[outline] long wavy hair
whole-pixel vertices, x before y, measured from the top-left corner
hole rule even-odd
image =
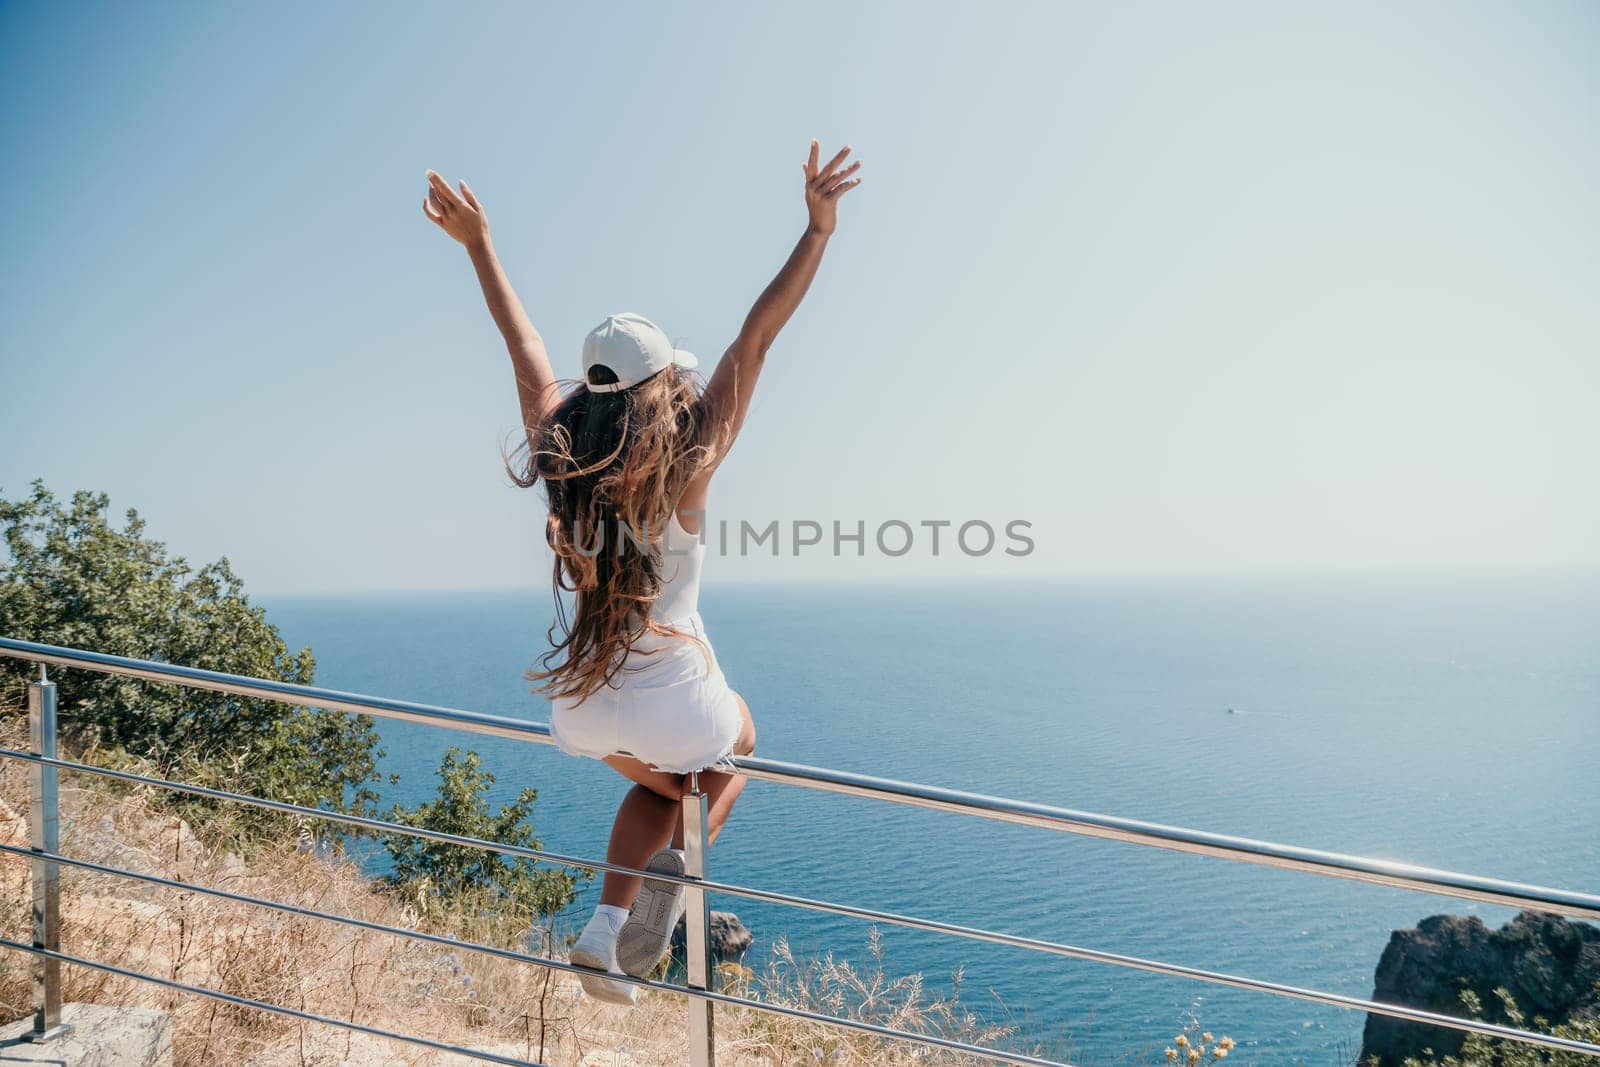
[[[651,610],[661,591],[662,537],[686,485],[714,464],[726,448],[729,422],[724,413],[712,411],[697,375],[674,365],[623,391],[596,393],[575,382],[543,425],[532,428],[505,463],[512,481],[525,489],[543,481],[549,505],[546,538],[554,553],[555,620],[547,633],[552,647],[525,676],[550,697],[583,699],[611,681],[644,635],[680,633],[653,620]],[[608,367],[595,366],[587,373],[590,385],[613,384],[618,379]],[[563,593],[573,594],[570,611]]]

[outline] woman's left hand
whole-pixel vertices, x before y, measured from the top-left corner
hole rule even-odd
[[[489,232],[486,214],[465,181],[460,182],[459,196],[438,173],[430,169],[426,173],[429,185],[429,192],[423,203],[424,214],[454,239],[470,248],[487,241]]]

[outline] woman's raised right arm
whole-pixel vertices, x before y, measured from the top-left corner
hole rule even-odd
[[[426,215],[449,235],[466,247],[490,312],[503,337],[512,360],[525,430],[532,444],[538,428],[559,401],[559,391],[543,340],[532,324],[494,252],[486,214],[467,184],[462,180],[459,195],[435,171],[428,170],[429,193],[422,206]]]

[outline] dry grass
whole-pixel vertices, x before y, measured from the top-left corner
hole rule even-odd
[[[960,1005],[960,974],[954,975],[950,996],[929,997],[921,974],[892,977],[885,968],[880,937],[875,927],[869,934],[867,969],[862,969],[829,953],[820,959],[796,958],[786,938],[779,936],[763,973],[725,964],[724,989],[737,995],[910,1032],[983,1045],[996,1045],[1013,1036],[1013,1027],[986,1022]],[[946,1053],[928,1045],[887,1044],[870,1035],[837,1027],[810,1025],[765,1013],[741,1010],[741,1030],[735,1048],[755,1054],[760,1063],[787,1064],[807,1062],[857,1064],[892,1062],[921,1063],[988,1063]]]
[[[63,874],[63,948],[72,953],[171,979],[329,1016],[553,1065],[678,1065],[686,1062],[684,998],[648,990],[632,1010],[592,1002],[570,976],[473,952],[342,926],[195,893],[65,867]],[[182,820],[159,809],[157,797],[101,780],[62,776],[63,852],[88,860],[324,911],[526,951],[528,934],[465,902],[444,919],[425,923],[345,858],[318,853],[302,839],[250,843],[247,860],[229,849],[237,829],[220,820],[197,834]],[[156,1007],[174,1016],[176,1064],[275,1067],[336,1064],[464,1064],[476,1061],[225,1004],[82,967],[64,966],[64,1000]],[[1012,1037],[1010,1028],[985,1023],[960,1005],[958,976],[948,997],[928,997],[921,976],[889,977],[874,933],[866,970],[833,958],[798,960],[781,939],[762,974],[731,964],[719,969],[725,990],[742,995],[922,1033],[987,1044]],[[969,1063],[960,1056],[770,1014],[722,1008],[718,1012],[719,1061],[729,1065]],[[27,941],[28,864],[8,855],[0,865],[0,922],[9,937]],[[6,760],[0,767],[0,841],[26,844],[26,768]],[[31,1010],[30,959],[17,952],[0,955],[0,1007],[13,1019]],[[25,726],[14,710],[0,714],[0,744],[25,748]],[[537,933],[537,953],[564,957],[564,931]]]

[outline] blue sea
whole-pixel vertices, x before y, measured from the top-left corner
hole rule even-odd
[[[701,610],[730,680],[752,706],[765,756],[1219,832],[1591,892],[1600,891],[1600,582],[1597,574],[1359,574],[1317,576],[1130,577],[1041,581],[706,586]],[[1493,927],[1512,917],[1509,909],[751,781],[710,859],[713,878],[1365,997],[1389,934],[1439,912],[1476,913]],[[1236,1037],[1240,1062],[1353,1064],[1364,1016],[1335,1008],[891,927],[881,928],[887,970],[924,973],[930,993],[946,992],[959,967],[963,1002],[1038,1039],[1070,1038],[1073,1055],[1093,1063],[1153,1062],[1192,1010],[1207,1029]],[[319,685],[547,721],[547,707],[521,676],[542,649],[551,609],[548,590],[257,598],[292,647],[313,647]],[[388,801],[430,797],[440,756],[451,744],[475,747],[496,777],[497,802],[536,786],[535,826],[550,850],[600,857],[624,782],[604,766],[545,747],[384,722]],[[724,897],[756,935],[753,965],[780,934],[800,952],[866,957],[866,923]],[[594,882],[572,916],[580,922],[598,892]]]

